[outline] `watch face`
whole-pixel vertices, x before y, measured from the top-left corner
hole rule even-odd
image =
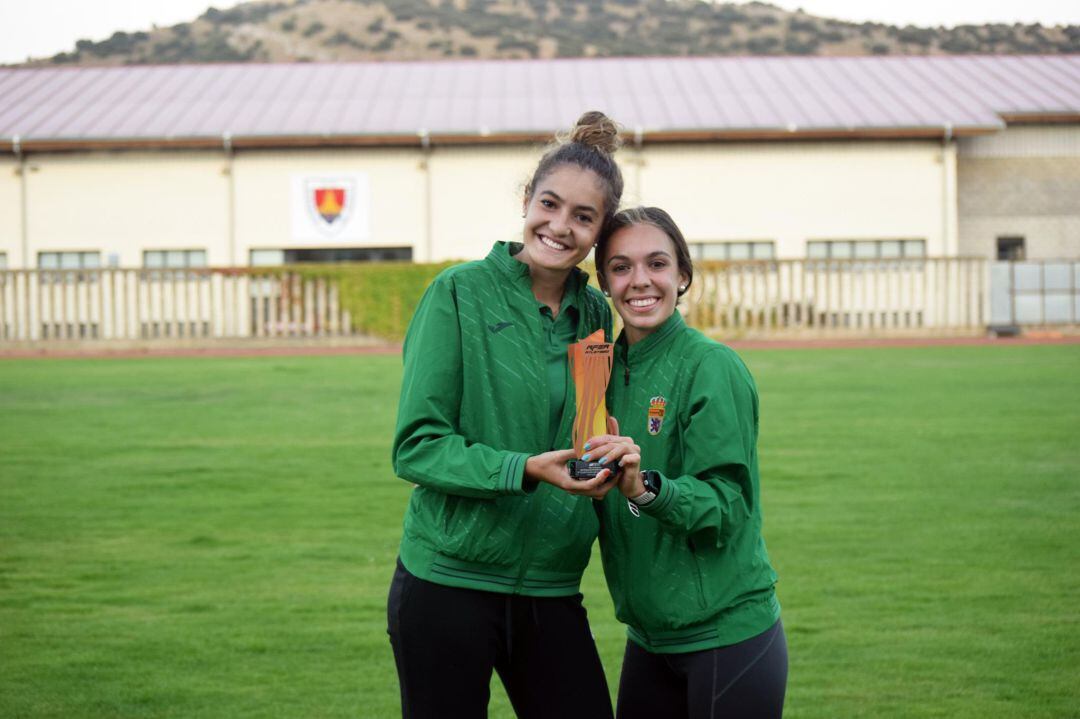
[[[660,481],[658,472],[651,470],[646,470],[643,474],[643,482],[647,490],[655,494],[659,494],[660,488]]]

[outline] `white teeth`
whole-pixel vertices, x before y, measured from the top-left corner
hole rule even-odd
[[[567,247],[548,238],[542,235],[538,235],[539,240],[545,245],[553,249],[561,251],[567,249]]]
[[[658,300],[655,298],[644,298],[640,299],[631,299],[627,303],[634,307],[638,307],[642,308],[651,306],[655,304]]]

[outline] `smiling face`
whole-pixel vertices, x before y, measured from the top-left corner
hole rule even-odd
[[[531,269],[566,274],[585,258],[593,246],[603,223],[604,211],[604,194],[602,181],[593,171],[571,164],[564,164],[557,167],[540,181],[526,200],[523,236],[524,250],[519,256]]]
[[[628,344],[633,344],[648,336],[667,320],[675,310],[679,286],[688,282],[688,277],[679,271],[675,242],[663,231],[652,224],[634,224],[617,230],[608,240],[601,284],[610,294],[615,309],[623,320]]]

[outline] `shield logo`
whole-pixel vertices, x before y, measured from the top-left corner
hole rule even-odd
[[[324,179],[326,180],[311,180],[307,182],[305,203],[312,221],[322,231],[335,234],[348,222],[353,209],[354,188],[349,180]]]
[[[346,201],[346,194],[344,188],[319,188],[314,191],[314,200],[317,211],[324,221],[331,224],[340,217]]]
[[[661,430],[666,410],[666,399],[662,396],[655,396],[650,399],[650,405],[648,411],[648,417],[647,428],[648,434],[655,436],[659,434]]]

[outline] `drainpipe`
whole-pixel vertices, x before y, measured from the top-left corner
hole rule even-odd
[[[642,169],[644,164],[643,149],[643,128],[637,125],[634,130],[634,137],[633,142],[636,153],[635,170],[635,193],[638,204],[644,204],[641,194],[641,187]]]
[[[234,158],[231,132],[225,131],[222,136],[222,144],[225,162],[223,173],[227,177],[227,238],[229,266],[233,267],[237,266],[236,249],[235,204]]]
[[[16,134],[12,139],[12,149],[18,164],[16,171],[20,178],[20,222],[22,265],[23,269],[31,269],[29,250],[27,174],[26,159],[22,150],[20,135]]]
[[[424,184],[424,247],[425,255],[422,261],[433,262],[433,243],[432,198],[432,185],[430,163],[432,150],[431,146],[430,135],[427,129],[420,129],[418,133],[421,149],[421,159],[419,167],[423,172]]]

